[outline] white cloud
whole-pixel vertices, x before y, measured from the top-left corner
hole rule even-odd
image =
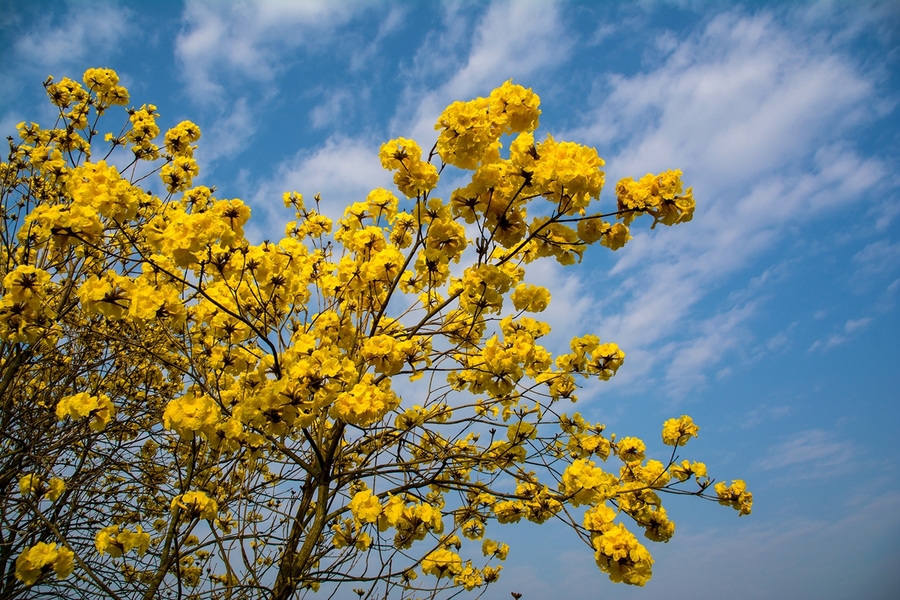
[[[900,242],[891,243],[889,239],[882,239],[868,244],[861,250],[855,254],[853,258],[854,262],[858,264],[859,268],[856,274],[859,277],[864,277],[890,270],[900,264]]]
[[[758,408],[746,413],[741,424],[742,429],[748,429],[759,425],[767,421],[780,419],[791,412],[790,406],[767,406],[763,405]]]
[[[648,233],[638,220],[633,241],[616,255],[617,261],[611,273],[623,286],[612,297],[597,300],[603,311],[602,328],[643,364],[636,373],[634,360],[626,372],[632,378],[654,371],[653,360],[677,360],[666,373],[670,393],[681,393],[705,380],[704,372],[723,358],[716,350],[734,348],[746,337],[746,328],[738,326],[753,315],[736,309],[766,294],[765,286],[750,286],[753,292],[723,303],[710,317],[695,317],[695,306],[730,277],[771,248],[787,232],[840,206],[847,207],[883,182],[889,170],[876,159],[862,157],[843,139],[877,100],[873,80],[837,48],[819,42],[815,34],[794,25],[791,31],[766,12],[752,17],[735,11],[712,18],[706,28],[677,45],[658,69],[628,77],[608,75],[608,94],[584,127],[566,134],[567,138],[620,147],[607,161],[608,181],[676,167],[684,170],[686,183],[693,186],[698,206],[693,223]]]
[[[266,215],[273,217],[284,215],[283,222],[287,222],[292,215],[283,209],[282,194],[286,191],[297,191],[303,194],[307,208],[314,208],[313,195],[320,193],[322,200],[321,211],[333,219],[340,218],[343,208],[354,202],[363,201],[373,187],[392,187],[391,174],[382,169],[378,156],[378,144],[358,139],[339,137],[332,137],[320,148],[312,152],[302,151],[279,166],[274,177],[259,187],[259,191],[255,194],[253,204],[271,212]],[[278,237],[283,232],[279,228]]]
[[[844,329],[847,334],[852,333],[856,331],[864,328],[870,323],[872,319],[868,317],[858,319],[854,320],[848,320],[845,324]]]
[[[572,43],[571,39],[561,35],[563,26],[555,3],[532,0],[523,2],[494,2],[476,28],[471,51],[467,62],[446,85],[445,91],[462,99],[493,88],[509,77],[522,77],[539,70],[562,62],[568,55]]]
[[[349,21],[358,9],[366,7],[364,2],[332,2],[325,0],[312,0],[301,2],[289,0],[247,0],[224,3],[205,2],[191,0],[186,3],[182,18],[183,24],[175,45],[175,53],[184,70],[183,77],[192,96],[198,100],[214,101],[222,89],[219,78],[227,78],[239,75],[258,82],[270,80],[278,71],[286,53],[297,47],[320,47],[328,42],[334,28]]]
[[[597,315],[593,313],[594,304],[581,279],[565,270],[555,261],[546,260],[533,263],[528,269],[525,282],[546,287],[552,294],[550,306],[543,312],[532,316],[551,325],[551,333],[546,337],[538,342],[552,352],[566,353],[571,351],[569,344],[572,337],[597,332]]]
[[[402,25],[407,12],[407,8],[400,5],[395,5],[390,7],[386,15],[379,25],[376,35],[364,46],[356,49],[350,59],[350,67],[351,71],[356,71],[365,67],[377,53],[380,43],[389,35],[399,29]]]
[[[328,90],[324,95],[326,96],[324,100],[310,111],[310,121],[314,129],[321,129],[337,122],[344,112],[347,106],[351,104],[359,96],[352,93],[348,90]]]
[[[873,319],[872,317],[862,317],[858,319],[852,319],[845,322],[841,332],[837,332],[833,333],[823,340],[818,340],[811,345],[808,352],[812,352],[819,349],[826,350],[843,344],[848,342],[855,337],[856,334],[866,328]],[[882,310],[890,310],[892,304],[882,307]]]
[[[203,127],[203,141],[199,143],[197,154],[201,167],[205,167],[219,159],[232,159],[246,146],[246,142],[250,139],[257,129],[256,119],[245,98],[240,98],[229,105],[230,113],[209,120],[211,124]]]
[[[47,70],[64,70],[88,57],[106,53],[125,37],[134,26],[130,11],[111,3],[72,4],[64,15],[61,23],[56,24],[47,19],[14,41],[17,66]]]
[[[808,479],[826,478],[849,469],[852,461],[860,456],[860,451],[852,441],[839,439],[836,434],[817,429],[799,432],[770,448],[767,454],[758,461],[758,465],[764,470],[791,470],[787,475]]]

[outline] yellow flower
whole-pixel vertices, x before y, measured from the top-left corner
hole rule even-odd
[[[646,447],[643,441],[637,438],[631,437],[625,437],[618,441],[616,447],[617,454],[622,461],[628,463],[639,462],[644,460]]]
[[[375,523],[381,514],[382,508],[377,496],[373,495],[370,490],[364,490],[355,494],[349,505],[351,511],[357,521],[364,523]]]
[[[391,527],[396,526],[400,520],[404,512],[405,504],[401,496],[390,496],[383,506],[378,518],[378,525],[379,531],[384,531]]]
[[[485,557],[497,556],[501,560],[506,560],[509,550],[509,545],[489,539],[485,539],[482,545],[482,551]]]
[[[56,500],[66,491],[66,484],[62,479],[54,477],[50,479],[48,486],[48,490],[43,497],[53,502]]]
[[[681,178],[682,172],[678,170],[669,170],[658,175],[648,174],[636,183],[631,177],[620,180],[616,187],[619,211],[626,211],[623,220],[627,225],[639,214],[645,212],[655,217],[654,226],[659,222],[669,226],[691,220],[695,206],[691,188],[683,192]]]
[[[705,463],[695,462],[692,463],[687,460],[683,460],[681,464],[673,465],[670,470],[673,476],[680,481],[683,482],[690,478],[691,476],[695,476],[698,482],[702,478],[707,478],[707,469]]]
[[[695,425],[690,416],[684,415],[677,419],[670,419],[665,422],[663,426],[662,435],[663,443],[672,446],[684,446],[692,436],[696,437],[700,427]]]
[[[184,494],[176,496],[171,503],[171,509],[174,510],[177,506],[183,509],[193,516],[198,516],[202,519],[211,520],[215,518],[218,511],[218,506],[216,501],[210,498],[203,491],[191,491]]]
[[[739,516],[742,516],[751,514],[753,500],[752,493],[746,491],[746,483],[742,480],[733,480],[731,485],[727,487],[724,482],[717,483],[714,487],[719,499],[719,504],[733,507],[734,509],[739,511]]]
[[[116,167],[107,165],[104,160],[97,163],[86,163],[75,168],[67,182],[67,189],[71,196],[74,204],[89,207],[104,217],[111,218],[124,222],[134,217],[139,203],[146,198],[146,194],[122,178]]]
[[[138,526],[136,531],[124,530],[117,535],[117,540],[122,546],[123,553],[127,553],[133,549],[136,550],[139,556],[144,555],[149,548],[150,540],[149,534],[143,531],[141,526]]]
[[[110,399],[104,394],[97,396],[91,395],[86,392],[82,392],[74,395],[63,397],[56,407],[56,415],[58,420],[63,420],[69,415],[75,420],[90,416],[92,420],[89,427],[96,431],[102,431],[113,417],[115,413],[115,408]]]
[[[454,578],[454,584],[463,586],[468,591],[470,591],[476,587],[481,586],[484,582],[481,572],[477,569],[473,567],[471,561],[467,561],[465,566],[462,570],[461,573]]]
[[[396,338],[390,335],[379,335],[366,339],[361,350],[361,354],[368,362],[374,366],[376,372],[388,375],[393,375],[399,372],[403,367],[405,363],[404,357],[399,350]]]
[[[533,132],[538,127],[540,111],[539,107],[541,98],[530,89],[513,83],[510,79],[490,93],[490,112],[493,118],[504,123],[504,133]]]
[[[46,291],[50,284],[51,278],[50,274],[43,270],[29,265],[19,265],[5,276],[3,280],[3,286],[7,293],[7,297],[3,297],[5,302],[8,298],[11,303],[23,303],[36,309],[40,308],[41,302],[45,299]]]
[[[583,522],[584,527],[594,535],[604,533],[613,527],[613,521],[616,515],[615,511],[605,504],[598,504],[590,508],[585,514]]]
[[[166,148],[173,156],[181,156],[192,157],[194,147],[190,145],[200,139],[201,135],[200,127],[190,121],[183,121],[166,132],[164,139]]]
[[[614,494],[613,487],[616,483],[616,479],[612,474],[604,472],[601,468],[595,466],[595,462],[584,459],[576,459],[563,473],[561,485],[563,493],[570,497],[570,501],[574,507],[584,504],[595,504],[609,498]]]
[[[95,538],[95,547],[99,554],[108,554],[114,558],[122,556],[122,549],[120,545],[116,543],[116,537],[120,528],[116,525],[112,525],[103,528],[96,533]]]
[[[25,474],[19,480],[19,491],[22,496],[30,496],[36,493],[40,490],[42,482],[41,482],[40,478],[33,474]]]
[[[366,373],[362,380],[348,391],[339,394],[332,407],[333,414],[343,420],[358,426],[365,427],[374,423],[380,419],[399,404],[399,399],[389,388],[390,379],[385,379],[381,385],[374,385],[374,376],[370,373]]]
[[[455,553],[443,548],[439,548],[425,556],[421,564],[422,572],[427,575],[430,574],[439,578],[459,575],[463,570],[461,558]]]
[[[609,574],[611,581],[618,583],[622,582],[633,585],[643,586],[650,580],[653,561],[649,553],[622,524],[617,524],[593,540],[595,551],[595,560],[601,569]]]
[[[39,542],[35,545],[23,551],[16,560],[15,577],[28,586],[33,585],[43,575],[45,568],[52,567],[58,579],[64,579],[70,575],[74,569],[74,553],[63,546],[57,549],[56,543]]]
[[[204,394],[198,393],[196,390],[186,395],[168,402],[163,415],[163,425],[168,429],[175,430],[181,437],[192,440],[195,434],[202,434],[209,438],[213,436],[216,426],[221,419],[221,411],[216,401]]]
[[[528,284],[520,284],[511,295],[514,307],[520,311],[537,312],[541,312],[546,309],[549,305],[551,297],[549,291],[544,286],[536,286]]]

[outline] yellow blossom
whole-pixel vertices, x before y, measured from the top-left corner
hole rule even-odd
[[[730,506],[739,511],[740,516],[751,514],[753,499],[752,493],[746,491],[746,483],[742,480],[733,480],[731,485],[727,487],[724,482],[717,483],[714,488],[718,496],[718,502],[722,505]]]
[[[75,420],[90,416],[91,420],[90,427],[96,431],[102,431],[113,417],[115,413],[115,408],[108,396],[104,394],[96,395],[91,395],[86,392],[81,392],[70,396],[63,397],[57,405],[56,414],[58,420],[64,420],[68,415]]]
[[[700,427],[695,425],[690,416],[684,415],[677,419],[669,419],[664,423],[662,433],[663,443],[672,446],[684,446],[689,440],[691,436],[696,437]]]
[[[33,546],[23,551],[16,560],[15,576],[27,586],[34,585],[44,573],[46,569],[51,568],[56,573],[57,579],[64,579],[70,575],[74,569],[74,553],[65,547],[57,548],[57,544],[51,543],[39,542]]]

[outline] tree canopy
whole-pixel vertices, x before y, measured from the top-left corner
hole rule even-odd
[[[563,521],[613,582],[645,585],[654,560],[634,532],[653,542],[668,542],[676,530],[661,501],[666,494],[698,496],[750,514],[752,497],[742,480],[715,483],[703,464],[677,454],[699,430],[688,415],[665,421],[661,432],[672,453],[651,459],[641,438],[615,436],[571,409],[585,379],[609,380],[624,363],[624,350],[590,332],[570,340],[570,352],[554,354],[540,344],[551,328],[538,316],[551,303],[551,290],[528,280],[528,267],[541,259],[572,266],[593,243],[615,251],[627,243],[634,220],[645,215],[666,226],[690,222],[695,204],[677,169],[616,183],[616,204],[600,210],[604,162],[593,148],[536,134],[540,112],[537,94],[508,80],[486,97],[452,103],[438,118],[434,145],[426,155],[414,140],[397,137],[380,147],[381,166],[393,173],[397,192],[379,188],[347,207],[336,223],[299,192],[284,193],[284,205],[294,214],[279,242],[250,243],[244,231],[252,212],[242,200],[217,198],[215,189],[194,184],[199,126],[185,120],[162,133],[154,104],[129,109],[130,95],[110,69],[88,69],[81,81],[47,79],[45,89],[59,116],[51,128],[22,123],[0,170],[0,280],[0,491],[0,596],[12,598],[44,594],[78,598],[288,598],[344,584],[363,598],[445,597],[461,588],[477,592],[502,578],[504,523]],[[439,180],[446,170],[470,173],[446,200],[436,197]]]

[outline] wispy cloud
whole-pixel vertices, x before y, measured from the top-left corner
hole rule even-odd
[[[390,187],[392,182],[390,173],[382,169],[378,156],[379,144],[359,139],[332,136],[323,146],[314,151],[301,151],[280,165],[274,177],[260,185],[254,197],[254,205],[269,210],[267,224],[270,230],[279,227],[292,216],[281,205],[282,192],[297,191],[303,194],[308,207],[314,207],[313,196],[318,192],[322,199],[321,211],[333,219],[340,218],[343,208],[354,202],[363,201],[373,187]],[[272,237],[281,236],[282,232],[278,230]]]
[[[889,239],[881,239],[867,245],[853,256],[853,260],[858,266],[856,276],[860,278],[866,278],[872,275],[897,269],[900,264],[900,241],[892,243]]]
[[[629,77],[608,74],[607,95],[583,126],[566,136],[618,149],[607,161],[609,180],[680,167],[699,202],[694,222],[668,230],[649,233],[636,226],[632,243],[619,253],[612,274],[622,286],[621,294],[602,302],[604,330],[645,363],[669,354],[685,365],[666,371],[670,392],[677,395],[706,380],[703,371],[716,366],[722,351],[734,347],[747,333],[734,318],[750,319],[752,314],[735,310],[758,299],[765,289],[720,305],[711,316],[699,317],[693,308],[730,275],[743,269],[783,237],[786,231],[838,207],[852,204],[884,181],[888,170],[879,160],[861,156],[844,138],[878,100],[872,78],[837,47],[817,42],[816,33],[795,24],[790,32],[768,12],[749,16],[737,10],[712,18],[704,30],[679,43],[657,69]]]
[[[807,352],[812,352],[818,350],[827,350],[833,347],[841,345],[851,340],[859,332],[865,329],[872,322],[872,317],[860,317],[862,318],[849,320],[844,323],[841,331],[833,333],[825,338],[815,341]]]
[[[741,427],[745,429],[749,429],[766,422],[779,419],[785,416],[791,412],[791,407],[787,406],[765,406],[765,405],[748,412],[744,415]]]
[[[16,55],[15,63],[19,67],[47,70],[64,70],[82,61],[87,57],[107,53],[135,27],[130,10],[112,3],[80,4],[72,3],[57,23],[49,17],[42,19],[36,27],[31,28],[13,43]]]
[[[326,0],[313,0],[302,2],[279,0],[238,1],[226,3],[218,3],[190,0],[186,3],[182,19],[182,31],[175,41],[175,53],[183,69],[183,76],[189,92],[196,101],[207,103],[214,101],[223,90],[222,79],[238,77],[259,83],[271,80],[289,61],[285,54],[298,47],[320,47],[328,42],[334,29],[350,20],[358,10],[368,7],[364,2],[333,2]]]
[[[356,71],[362,69],[377,56],[379,46],[386,37],[400,29],[408,11],[406,6],[401,5],[392,5],[386,15],[381,21],[375,36],[366,44],[356,49],[353,53],[350,60],[350,71]]]
[[[772,446],[758,462],[758,466],[764,470],[790,470],[790,477],[808,479],[826,478],[849,469],[853,460],[860,457],[862,451],[850,440],[840,439],[835,433],[817,429],[797,433]]]
[[[864,317],[859,319],[853,320],[848,320],[845,324],[844,328],[845,332],[849,334],[866,327],[872,320],[872,319],[868,317]]]
[[[364,89],[360,95],[360,90],[355,90],[352,92],[348,89],[331,89],[322,91],[323,100],[310,111],[310,120],[311,124],[314,129],[321,129],[332,125],[336,123],[344,113],[344,111],[362,96],[364,99],[367,95]]]
[[[824,514],[809,509],[811,504],[803,503],[803,514],[792,514],[786,521],[775,517],[778,507],[767,506],[765,498],[757,495],[754,514],[735,524],[736,518],[719,527],[698,527],[688,519],[679,519],[682,508],[675,498],[663,500],[678,529],[671,543],[647,545],[654,558],[653,577],[645,588],[620,588],[610,583],[606,574],[599,571],[589,548],[573,547],[575,536],[563,527],[542,526],[544,539],[560,551],[534,552],[530,564],[513,566],[502,574],[515,585],[488,591],[484,597],[490,600],[509,598],[508,589],[530,592],[536,597],[562,597],[580,600],[596,599],[598,591],[616,598],[664,597],[673,600],[713,600],[721,597],[723,588],[734,599],[775,600],[790,597],[836,600],[846,598],[869,598],[883,600],[893,598],[900,581],[893,564],[896,558],[896,536],[900,530],[900,492],[881,490],[869,480],[859,484],[867,490],[866,501]],[[713,505],[706,507],[711,514],[726,508]]]
[[[246,148],[246,141],[255,133],[257,126],[255,117],[245,98],[238,98],[228,106],[228,111],[223,114],[218,114],[218,118],[209,119],[210,125],[203,127],[203,142],[199,144],[197,157],[202,167],[206,167],[218,160],[234,158],[239,152]]]

